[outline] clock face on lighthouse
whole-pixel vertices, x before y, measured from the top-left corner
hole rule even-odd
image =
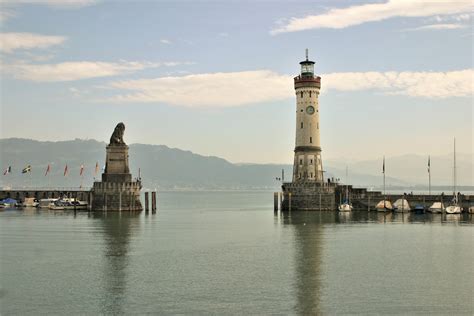
[[[312,115],[315,111],[314,107],[312,106],[308,106],[306,109],[307,114]]]

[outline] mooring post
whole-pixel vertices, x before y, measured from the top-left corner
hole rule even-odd
[[[156,191],[153,191],[152,194],[151,198],[152,202],[151,200],[152,204],[152,212],[153,214],[156,213]]]
[[[291,194],[292,196],[291,191],[288,195],[289,197],[289,211],[291,211],[292,207]]]
[[[145,212],[148,213],[149,211],[149,192],[145,192]]]
[[[319,192],[319,211],[321,211],[321,192]]]
[[[122,191],[120,187],[119,189],[119,212],[123,211],[122,210]]]
[[[92,191],[89,191],[89,199],[88,210],[91,211],[92,209],[93,196]]]
[[[370,194],[368,194],[368,212],[370,212]]]
[[[282,209],[283,193],[284,192],[279,192],[279,208],[281,212]]]
[[[278,192],[274,192],[274,212],[277,212],[278,210],[278,197],[279,193]]]

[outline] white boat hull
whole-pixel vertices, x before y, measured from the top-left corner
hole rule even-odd
[[[340,204],[338,208],[339,211],[342,212],[348,212],[352,211],[353,208],[352,205],[351,205],[347,203],[343,203],[345,204]]]
[[[460,206],[456,205],[451,205],[446,208],[446,213],[449,214],[460,214],[462,212],[462,208]]]

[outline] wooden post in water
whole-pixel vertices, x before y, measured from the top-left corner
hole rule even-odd
[[[120,187],[119,189],[119,212],[123,211],[122,210],[122,191]]]
[[[370,194],[368,194],[368,212],[370,212]]]
[[[145,192],[145,212],[148,213],[149,211],[149,192]]]
[[[153,191],[151,197],[152,208],[152,212],[153,214],[156,213],[156,191]]]
[[[279,192],[279,206],[281,212],[282,209],[283,193],[284,192]]]
[[[89,191],[89,199],[88,210],[90,211],[92,210],[93,196],[92,191]]]
[[[321,211],[321,192],[319,192],[319,211]]]
[[[278,192],[274,192],[274,212],[277,212],[278,210],[278,199],[279,194]]]
[[[289,194],[288,192],[289,200],[289,211],[291,211],[292,207],[291,201],[292,203],[291,198],[291,194],[292,196],[291,191]]]

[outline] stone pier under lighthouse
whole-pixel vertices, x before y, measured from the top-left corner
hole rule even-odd
[[[293,172],[292,182],[283,183],[282,187],[283,195],[282,210],[305,210],[336,210],[335,195],[336,187],[334,184],[325,182],[322,158],[322,152],[320,138],[320,117],[319,96],[321,85],[321,77],[315,75],[314,70],[315,62],[308,59],[308,52],[306,49],[306,60],[300,62],[301,68],[300,74],[294,78],[294,83],[296,102],[296,125]]]

